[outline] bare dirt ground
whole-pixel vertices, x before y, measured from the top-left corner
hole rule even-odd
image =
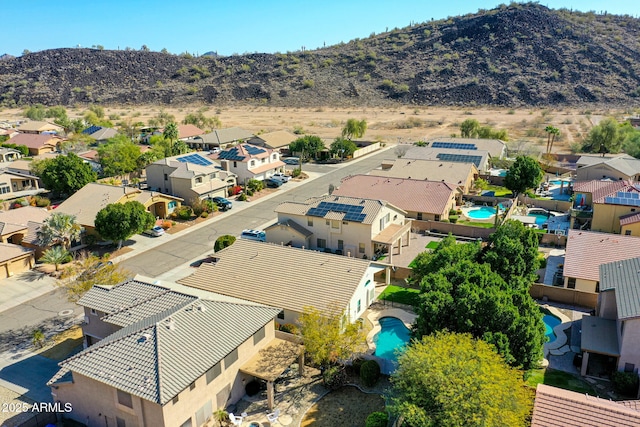
[[[543,149],[547,138],[544,128],[548,125],[558,127],[561,133],[554,146],[555,152],[568,152],[570,143],[582,141],[591,127],[603,117],[610,116],[622,117],[623,113],[608,110],[594,111],[584,110],[525,108],[515,109],[483,108],[475,107],[461,108],[400,106],[396,108],[381,108],[375,107],[358,109],[329,107],[307,108],[279,108],[263,106],[228,107],[224,106],[198,105],[174,107],[170,106],[149,105],[145,106],[105,106],[105,118],[112,116],[112,122],[126,121],[147,123],[148,119],[155,117],[161,112],[172,114],[179,123],[187,114],[202,111],[205,117],[217,116],[225,128],[237,126],[258,133],[286,130],[317,135],[324,138],[338,137],[345,122],[351,118],[367,120],[368,126],[364,139],[377,140],[388,143],[412,142],[439,136],[460,135],[459,125],[466,119],[474,119],[484,126],[488,125],[495,129],[507,129],[510,141],[516,143],[527,143]],[[0,110],[0,120],[22,120],[22,110],[16,109]],[[83,105],[68,109],[69,117],[82,117],[88,106]]]

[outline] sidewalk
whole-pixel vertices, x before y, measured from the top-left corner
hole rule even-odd
[[[244,209],[292,190],[316,179],[323,175],[322,173],[305,171],[309,178],[299,181],[290,181],[275,192],[250,202],[233,201],[233,209],[226,213],[194,225],[176,234],[165,234],[159,237],[151,237],[143,235],[134,235],[129,240],[134,242],[126,246],[134,250],[112,259],[114,263],[120,262],[168,242],[190,232],[203,228]],[[56,279],[33,270],[0,280],[0,287],[2,291],[0,295],[0,312],[4,311],[45,294],[55,289]],[[183,265],[163,274],[156,279],[172,282],[188,275],[194,271],[190,264],[207,254],[203,254]],[[369,154],[351,161],[335,165],[335,169],[339,169],[368,158]],[[370,154],[376,154],[391,149],[395,145],[388,145],[383,148]],[[275,218],[258,227],[262,229],[274,222]]]

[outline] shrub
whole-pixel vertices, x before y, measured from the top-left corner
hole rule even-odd
[[[238,195],[239,194],[242,192],[242,187],[238,185],[231,187],[228,189],[228,193],[229,197]]]
[[[333,366],[323,371],[323,380],[325,387],[326,387],[332,390],[336,390],[346,384],[347,380],[346,372],[342,366]]]
[[[161,223],[161,227],[165,230],[171,228],[172,224],[170,221],[164,221]]]
[[[282,324],[280,325],[279,326],[279,330],[283,332],[294,334],[297,334],[298,330],[298,328],[293,324]]]
[[[241,201],[245,201],[247,200],[247,196],[246,193],[242,193],[242,194],[239,195],[241,196],[238,196],[237,200]]]
[[[203,211],[202,213],[201,211],[200,217],[203,218],[207,218],[209,216],[209,212],[205,211]]]
[[[215,241],[214,246],[214,251],[217,252],[231,245],[236,241],[236,237],[232,235],[225,235],[221,236]]]
[[[449,215],[457,215],[457,210],[455,209],[450,209],[449,211]]]
[[[456,223],[459,217],[456,215],[450,215],[449,218],[449,222],[452,223]]]
[[[264,187],[264,183],[261,181],[254,179],[250,179],[247,183],[247,188],[253,192],[257,192],[261,191]]]
[[[35,196],[35,206],[40,207],[47,207],[51,205],[51,202],[49,198],[39,196]]]
[[[386,427],[389,421],[388,414],[384,412],[372,412],[366,419],[365,427]]]
[[[181,206],[174,211],[174,213],[178,216],[176,217],[183,220],[187,220],[190,219],[193,213],[193,211],[191,207],[187,206]]]
[[[638,375],[632,372],[623,372],[617,371],[612,373],[612,383],[615,391],[618,393],[629,396],[636,396],[638,389],[639,380]]]
[[[362,363],[360,370],[360,378],[364,385],[370,387],[376,384],[380,376],[380,367],[376,361],[372,360],[367,360]]]
[[[302,172],[301,168],[299,167],[294,169],[293,168],[291,175],[295,178],[299,176]]]
[[[357,375],[360,375],[360,373],[362,365],[365,361],[366,360],[361,358],[357,358],[353,360],[351,365],[354,373]]]
[[[313,88],[315,83],[314,84],[314,80],[310,79],[303,81],[303,87],[306,88]]]
[[[260,384],[258,381],[254,380],[246,384],[245,389],[247,395],[249,396],[253,396],[259,393],[261,388]]]

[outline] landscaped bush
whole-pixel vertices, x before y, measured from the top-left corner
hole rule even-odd
[[[259,393],[261,388],[260,384],[258,381],[254,380],[246,384],[245,389],[246,394],[249,396],[253,396]]]
[[[242,187],[237,185],[238,186],[231,187],[228,189],[228,193],[229,197],[238,195],[239,194],[242,192]]]
[[[241,201],[245,201],[247,200],[247,196],[246,193],[243,193],[238,196],[237,200]]]
[[[279,330],[283,332],[294,334],[297,334],[298,330],[298,328],[293,324],[282,324],[280,325],[279,326]]]
[[[301,175],[302,171],[300,167],[296,167],[298,168],[293,169],[291,173],[292,177],[295,178]]]
[[[457,215],[457,210],[455,209],[450,209],[449,211],[449,215]]]
[[[182,205],[178,208],[175,209],[174,212],[179,219],[186,220],[190,219],[193,213],[193,211],[191,207]]]
[[[449,217],[449,221],[452,223],[456,223],[458,221],[459,217],[456,215],[450,215]]]
[[[168,221],[164,221],[159,225],[165,230],[171,228],[172,224],[172,222]]]
[[[214,246],[214,251],[217,252],[231,245],[236,241],[236,237],[232,235],[225,235],[221,236],[215,241]]]
[[[35,206],[40,207],[47,207],[51,205],[51,203],[50,199],[40,196],[35,196],[34,198],[34,202]]]
[[[333,366],[323,371],[323,379],[325,387],[334,390],[339,388],[346,384],[347,380],[347,376],[345,371],[342,366]]]
[[[618,393],[629,396],[636,396],[638,389],[639,379],[637,374],[632,372],[621,372],[617,371],[612,373],[612,383],[615,391]]]
[[[370,387],[376,384],[380,376],[380,367],[376,361],[372,360],[367,360],[362,363],[360,370],[360,378],[364,385]]]
[[[207,218],[209,216],[209,212],[205,211],[203,211],[200,215],[201,218]]]
[[[352,361],[351,365],[351,369],[354,374],[359,376],[362,364],[365,362],[365,359],[359,358],[357,358]]]
[[[384,412],[373,412],[367,417],[365,425],[367,427],[386,427],[389,421],[388,414]]]
[[[261,181],[254,179],[250,179],[247,183],[247,188],[253,192],[257,192],[261,191],[264,187],[264,185],[263,181]]]

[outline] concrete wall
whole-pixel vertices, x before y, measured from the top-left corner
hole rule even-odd
[[[590,280],[578,278],[576,278],[575,288],[573,289],[585,292],[596,293],[597,281]],[[564,275],[564,282],[563,286],[568,289],[568,285],[569,277]]]
[[[579,306],[595,309],[597,305],[598,294],[570,289],[545,285],[543,284],[533,284],[530,288],[530,295],[535,299],[541,300],[544,296],[550,301]]]
[[[379,149],[380,149],[380,144],[381,143],[378,142],[371,144],[370,145],[359,148],[354,152],[352,157],[355,159],[356,158],[363,156]]]
[[[414,232],[425,231],[436,233],[446,234],[451,233],[456,236],[460,236],[472,238],[481,238],[485,240],[493,233],[495,232],[495,228],[487,228],[464,225],[434,221],[424,221],[414,220],[412,223],[412,229]]]
[[[551,233],[539,234],[539,236],[541,245],[553,246],[554,245],[560,247],[566,247],[567,236],[562,236]]]
[[[0,278],[5,278],[10,277],[18,273],[30,270],[34,264],[34,253],[32,252],[19,257],[19,258],[10,260],[5,262],[1,264],[0,274]]]
[[[572,203],[568,201],[549,200],[543,199],[533,199],[526,196],[527,195],[520,194],[518,197],[518,201],[523,204],[534,207],[538,207],[543,208],[549,210],[560,212],[566,212],[572,207]]]
[[[620,342],[620,357],[618,360],[618,370],[624,370],[627,363],[634,364],[633,368],[636,373],[640,365],[640,319],[636,318],[622,321],[622,339]]]

